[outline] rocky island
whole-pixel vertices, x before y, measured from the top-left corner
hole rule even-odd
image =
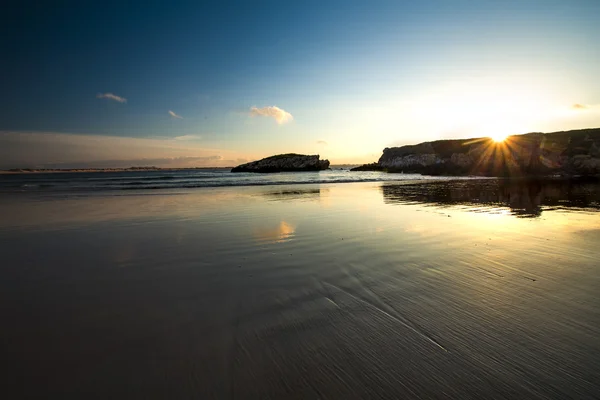
[[[299,171],[318,171],[328,169],[330,162],[327,160],[320,160],[320,155],[305,155],[289,153],[264,158],[260,160],[242,164],[233,168],[230,172],[246,172],[267,173]]]
[[[415,173],[434,175],[469,175],[502,177],[519,176],[547,176],[551,175],[572,176],[600,176],[600,128],[546,133],[533,133],[509,136],[505,140],[498,142],[490,138],[479,138],[452,140],[441,140],[399,147],[385,148],[382,155],[377,162],[357,167],[352,171],[377,171]]]

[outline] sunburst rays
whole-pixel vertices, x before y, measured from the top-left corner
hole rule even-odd
[[[473,151],[474,164],[470,173],[497,176],[514,176],[521,175],[522,172],[514,157],[519,153],[519,144],[510,136],[508,136],[499,141],[494,138],[486,138],[478,139],[465,143],[465,145],[483,142],[477,149]]]

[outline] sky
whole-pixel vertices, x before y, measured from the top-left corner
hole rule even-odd
[[[169,1],[38,2],[9,0],[0,17],[0,168],[120,167],[150,165],[169,167],[229,166],[279,153],[319,154],[335,164],[376,162],[383,148],[440,139],[476,137],[600,127],[600,0],[489,1],[479,0],[370,1],[234,2]]]

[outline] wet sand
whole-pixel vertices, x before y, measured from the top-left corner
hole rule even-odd
[[[600,397],[600,270],[599,258],[600,220],[597,185],[529,182],[506,183],[490,180],[478,182],[399,184],[376,183],[204,189],[182,192],[39,196],[6,195],[0,198],[0,250],[2,254],[0,292],[2,386],[10,398],[467,398],[591,399]]]

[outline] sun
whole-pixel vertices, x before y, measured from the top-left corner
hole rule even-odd
[[[481,137],[486,137],[490,139],[497,144],[501,144],[507,141],[514,132],[519,130],[512,124],[504,122],[497,122],[492,125],[488,124],[487,126],[482,127],[481,132]]]
[[[505,141],[508,135],[497,133],[499,134],[494,134],[490,136],[491,139],[497,143],[500,143]]]

